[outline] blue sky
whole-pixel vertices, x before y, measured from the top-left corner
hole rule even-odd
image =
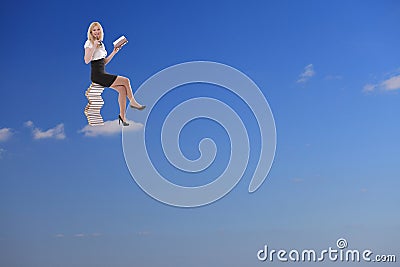
[[[396,1],[170,1],[164,3],[127,1],[113,2],[96,1],[64,2],[19,1],[3,3],[0,12],[2,62],[1,66],[2,94],[0,101],[0,266],[188,266],[261,266],[266,264],[257,261],[256,252],[266,244],[275,248],[326,248],[334,245],[338,238],[345,237],[351,248],[372,249],[377,253],[396,254],[399,250],[399,157],[400,43],[400,3]],[[196,60],[214,61],[229,65],[243,72],[257,84],[268,101],[275,119],[277,134],[277,146],[274,164],[264,184],[253,194],[247,193],[252,171],[246,173],[239,184],[225,198],[205,207],[185,209],[168,206],[149,197],[134,182],[125,163],[120,131],[115,122],[118,114],[117,93],[108,88],[103,94],[105,102],[102,112],[112,134],[105,135],[98,131],[88,133],[83,110],[87,102],[84,93],[90,82],[90,67],[83,62],[83,49],[87,29],[91,21],[101,21],[105,31],[104,42],[109,52],[115,39],[124,34],[130,40],[107,67],[107,71],[130,77],[134,90],[155,73],[175,64]],[[198,121],[182,133],[182,149],[189,158],[197,155],[197,141],[206,136],[211,136],[222,149],[213,171],[219,173],[226,163],[226,136],[219,126],[207,121]],[[209,85],[190,85],[185,93],[178,90],[169,98],[171,107],[193,95],[211,96],[236,103],[234,99]],[[247,114],[246,108],[238,105],[239,113]],[[339,264],[326,262],[323,266],[335,266]],[[204,176],[199,182],[210,180],[210,176]]]

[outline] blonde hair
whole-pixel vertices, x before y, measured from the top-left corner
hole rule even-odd
[[[92,22],[89,27],[88,30],[87,35],[88,41],[89,39],[91,43],[94,43],[94,39],[91,33],[94,27],[97,26],[100,28],[100,40],[103,41],[104,34],[103,29],[100,23],[98,22]]]

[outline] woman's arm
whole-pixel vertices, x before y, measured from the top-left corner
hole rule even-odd
[[[120,47],[114,47],[114,48],[111,54],[106,58],[105,59],[105,64],[107,64],[111,61],[114,56],[120,49]]]
[[[97,44],[95,45],[93,44],[91,48],[87,47],[86,46],[85,51],[84,60],[87,65],[90,61],[91,61],[96,48]]]
[[[93,56],[95,49],[95,47],[91,47],[93,48],[85,48],[85,51],[84,60],[87,65],[91,60]]]

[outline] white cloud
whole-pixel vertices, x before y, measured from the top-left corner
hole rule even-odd
[[[94,238],[99,237],[103,235],[102,233],[96,233],[98,232],[90,234],[81,233],[77,233],[72,235],[73,237],[78,238],[92,238],[90,237]],[[56,238],[60,238],[69,237],[67,236],[62,233],[59,233],[53,236]]]
[[[118,124],[118,119],[116,120],[110,121],[106,121],[105,120],[104,125],[97,126],[93,126],[87,125],[78,132],[85,134],[83,135],[86,136],[90,137],[103,136],[109,136],[117,134],[121,132],[122,131],[122,127],[124,127],[124,130],[131,131],[135,131],[143,128],[143,124],[134,122],[133,121],[129,121],[127,122],[131,125],[127,126],[122,126]]]
[[[31,121],[26,121],[24,124],[24,126],[29,127],[33,127],[33,122]]]
[[[370,83],[363,86],[363,92],[368,93],[378,90],[385,91],[392,91],[399,90],[400,88],[400,74],[397,74],[387,79],[377,83],[373,84]]]
[[[40,129],[34,126],[34,124],[32,121],[28,121],[23,124],[27,127],[32,128],[32,131],[34,139],[51,139],[49,138],[58,139],[65,139],[66,137],[64,130],[64,125],[63,123],[59,124],[53,128],[43,131]]]
[[[314,72],[313,64],[308,64],[304,69],[303,74],[302,72],[299,76],[299,80],[298,78],[297,83],[304,83],[308,81],[309,79],[315,75],[315,70]]]
[[[383,89],[388,91],[392,90],[396,90],[400,89],[400,75],[396,75],[398,76],[394,76],[388,79],[383,81],[381,84],[381,85]]]
[[[10,138],[11,138],[11,137],[13,133],[11,129],[9,128],[3,128],[1,129],[0,130],[0,140],[1,142],[6,141]]]
[[[368,93],[374,91],[377,86],[378,85],[372,84],[366,84],[363,88],[363,92]]]
[[[74,237],[80,238],[85,237],[85,234],[81,233],[77,233],[79,234],[75,234]]]

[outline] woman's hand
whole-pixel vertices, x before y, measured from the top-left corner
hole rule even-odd
[[[114,48],[111,54],[106,58],[105,59],[105,64],[108,64],[114,56],[120,49],[122,47],[114,47]]]
[[[122,48],[120,47],[114,47],[113,52],[116,53]]]

